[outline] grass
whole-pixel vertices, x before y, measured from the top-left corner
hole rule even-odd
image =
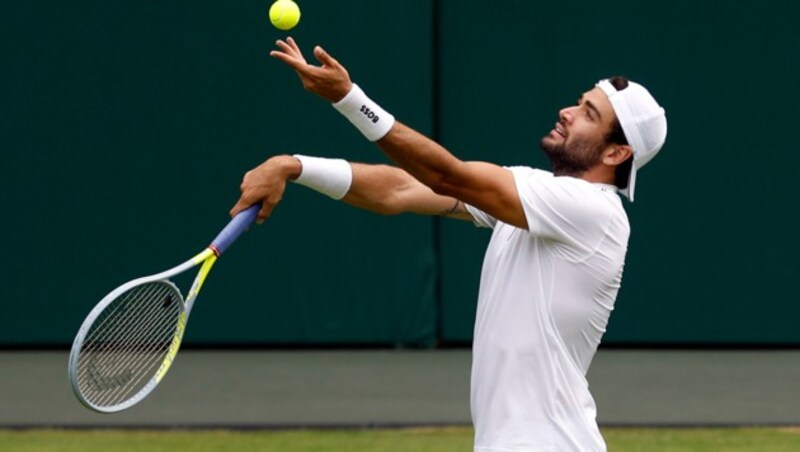
[[[741,452],[749,451],[778,452],[800,451],[800,428],[756,428],[676,429],[646,429],[608,428],[603,430],[603,435],[609,445],[609,451],[642,452]]]
[[[472,429],[467,427],[419,428],[412,429],[245,431],[213,430],[172,431],[104,430],[0,430],[0,451],[56,451],[166,451],[189,450],[193,452],[212,451],[253,451],[314,452],[318,451],[387,452],[392,451],[429,452],[469,451],[472,447]],[[786,428],[667,429],[605,428],[603,432],[611,452],[632,452],[636,451],[659,452],[728,452],[761,451],[779,452],[800,450],[800,429]]]

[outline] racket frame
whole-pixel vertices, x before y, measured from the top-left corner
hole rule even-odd
[[[218,234],[207,248],[187,261],[166,271],[132,280],[116,288],[103,298],[90,312],[82,324],[73,342],[68,365],[68,374],[72,389],[79,401],[88,408],[103,413],[109,413],[121,411],[134,405],[147,396],[159,383],[171,366],[180,347],[188,318],[198,294],[206,278],[218,257],[228,249],[237,239],[256,219],[261,206],[254,204],[238,213]],[[158,281],[170,284],[183,299],[183,293],[168,279],[199,265],[201,266],[185,300],[181,300],[183,309],[176,327],[172,342],[159,368],[145,386],[133,396],[122,402],[112,406],[100,406],[89,401],[81,393],[78,381],[78,363],[84,341],[95,320],[116,298],[132,288],[142,284]]]
[[[180,348],[187,321],[195,300],[206,278],[217,259],[215,251],[210,247],[190,259],[177,266],[159,273],[134,279],[118,287],[105,296],[89,313],[80,328],[73,342],[69,360],[68,372],[72,390],[81,403],[92,410],[104,413],[111,413],[124,410],[136,404],[152,392],[170,368]],[[129,290],[140,285],[158,281],[172,285],[182,298],[181,303],[182,310],[172,342],[160,366],[151,379],[135,395],[116,405],[108,406],[102,406],[95,404],[88,400],[82,395],[78,380],[78,363],[85,338],[98,316],[113,302],[120,296]],[[183,295],[177,286],[168,279],[202,264],[192,284],[187,297],[183,300]]]

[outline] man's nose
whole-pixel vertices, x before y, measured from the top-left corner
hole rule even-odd
[[[559,112],[559,119],[563,122],[568,124],[571,123],[574,117],[574,107],[568,107],[561,109]]]

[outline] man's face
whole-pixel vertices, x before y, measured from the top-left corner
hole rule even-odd
[[[599,163],[603,152],[609,144],[606,140],[608,134],[611,130],[615,115],[612,107],[605,93],[600,88],[596,87],[582,95],[576,105],[562,109],[559,113],[559,120],[551,131],[541,139],[540,146],[550,159],[553,167],[554,174],[580,174]]]

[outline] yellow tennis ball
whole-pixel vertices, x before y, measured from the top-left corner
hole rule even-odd
[[[276,0],[269,9],[269,15],[271,23],[277,28],[281,30],[289,30],[296,26],[300,19],[301,13],[298,5],[292,0]]]

